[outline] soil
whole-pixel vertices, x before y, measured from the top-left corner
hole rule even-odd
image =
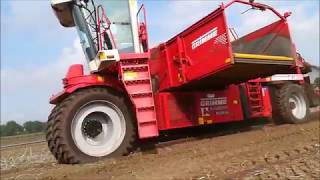
[[[320,154],[319,111],[313,113],[312,121],[302,124],[296,125],[290,124],[274,125],[270,123],[260,123],[244,122],[240,124],[218,125],[208,128],[196,128],[185,130],[189,132],[169,132],[163,135],[163,139],[158,139],[157,145],[143,145],[140,151],[133,153],[128,156],[113,159],[109,159],[91,164],[71,165],[61,165],[52,160],[39,164],[20,167],[13,169],[1,170],[1,179],[45,179],[49,180],[62,179],[122,179],[126,180],[143,179],[168,179],[172,180],[179,179],[195,179],[199,180],[212,179],[320,179]]]

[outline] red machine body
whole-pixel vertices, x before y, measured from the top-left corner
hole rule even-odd
[[[71,66],[67,75],[64,80],[64,90],[51,98],[50,103],[57,104],[70,94],[80,89],[95,86],[106,86],[123,92],[131,101],[137,120],[139,138],[148,138],[158,136],[160,130],[164,130],[210,124],[244,120],[250,118],[271,117],[272,111],[268,87],[263,87],[258,81],[243,83],[251,79],[261,78],[278,73],[296,73],[295,49],[292,43],[286,18],[288,13],[282,16],[270,7],[265,5],[235,0],[225,6],[223,4],[216,10],[170,40],[144,53],[120,54],[120,61],[116,63],[115,69],[116,75],[109,73],[102,73],[83,76],[83,67],[79,65]],[[264,10],[268,9],[275,13],[281,19],[276,22],[232,42],[230,41],[225,14],[225,9],[235,2],[239,2]],[[144,48],[148,46],[147,41],[146,21],[140,27],[140,41],[144,43]]]

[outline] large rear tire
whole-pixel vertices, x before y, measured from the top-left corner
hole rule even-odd
[[[295,84],[285,84],[277,88],[274,87],[270,89],[272,90],[271,96],[273,115],[273,120],[277,123],[295,123],[293,124],[303,123],[309,120],[310,115],[309,102],[303,87],[299,85]]]
[[[53,136],[53,132],[52,128],[55,116],[56,116],[57,108],[59,106],[55,106],[52,110],[49,116],[48,117],[47,125],[46,130],[46,139],[48,146],[48,147],[50,151],[54,156],[56,159],[57,157],[57,153],[55,148],[56,148]]]
[[[95,87],[97,88],[92,88],[80,90],[72,94],[54,108],[48,120],[48,126],[47,137],[49,149],[60,163],[72,164],[81,163],[93,162],[104,158],[125,155],[133,150],[136,140],[136,126],[133,114],[130,109],[130,105],[126,102],[125,98],[116,92],[109,89]]]

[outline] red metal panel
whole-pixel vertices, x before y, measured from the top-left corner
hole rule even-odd
[[[107,75],[101,76],[95,74],[87,75],[83,75],[83,66],[81,65],[76,64],[71,66],[70,67],[66,76],[63,80],[64,87],[63,91],[60,92],[50,97],[50,100],[49,100],[51,104],[56,104],[62,101],[65,97],[79,89],[94,86],[101,86],[110,87],[122,92],[123,92],[123,88],[119,81],[115,77]]]
[[[212,19],[204,24],[193,32],[182,39],[184,39],[186,56],[191,60],[191,66],[186,66],[186,76],[187,80],[192,80],[203,77],[216,71],[228,65],[232,60],[231,49],[231,45],[229,40],[227,28],[224,11],[220,11],[222,12],[214,17],[209,17]]]
[[[194,113],[194,97],[192,93],[158,93],[157,96],[156,107],[157,105],[157,118],[160,131],[161,130],[188,127],[196,125],[194,122],[194,117],[193,119]]]
[[[240,99],[240,94],[238,86],[231,85],[227,89],[219,91],[197,92],[188,93],[184,92],[177,92],[171,93],[167,92],[163,93],[158,93],[156,96],[157,118],[158,122],[159,130],[163,130],[186,127],[217,123],[225,122],[238,121],[243,120],[243,116],[241,104]]]
[[[207,124],[227,122],[235,121],[239,121],[244,119],[240,100],[240,94],[238,86],[232,85],[228,89],[221,91],[205,92],[201,93],[197,93],[195,97],[196,109],[196,115],[198,124]]]
[[[272,108],[269,89],[268,87],[263,87],[262,89],[263,103],[264,107],[263,116],[266,117],[272,117]]]
[[[127,60],[138,59],[144,59],[149,58],[150,54],[148,53],[124,53],[120,54],[120,58],[121,60],[125,60],[129,59]]]
[[[159,45],[158,47],[151,50],[151,59],[150,63],[151,69],[151,74],[159,76],[160,82],[160,90],[176,87],[189,82],[206,76],[224,68],[233,63],[231,45],[229,40],[229,36],[227,32],[227,28],[225,16],[223,9],[219,8],[184,31],[164,44]]]
[[[158,82],[159,90],[168,89],[166,88],[172,87],[173,83],[172,82],[172,78],[171,71],[172,67],[170,63],[170,61],[168,61],[169,57],[170,57],[164,44],[163,44],[155,48],[151,49],[150,52],[151,54],[149,62],[148,60],[150,67],[150,72],[153,76],[154,77],[158,79]]]

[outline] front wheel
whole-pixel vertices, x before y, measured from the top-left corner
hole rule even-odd
[[[55,108],[54,117],[48,125],[50,125],[51,132],[50,136],[53,140],[54,145],[54,154],[59,162],[70,164],[92,162],[103,158],[128,154],[133,149],[136,138],[136,128],[134,117],[131,112],[130,106],[123,97],[111,90],[103,88],[92,88],[80,90],[71,95],[63,101]]]
[[[285,84],[280,87],[276,89],[275,88],[273,89],[272,98],[273,119],[277,122],[295,123],[302,123],[308,121],[310,116],[309,101],[307,97],[303,87],[299,85],[295,84]]]

